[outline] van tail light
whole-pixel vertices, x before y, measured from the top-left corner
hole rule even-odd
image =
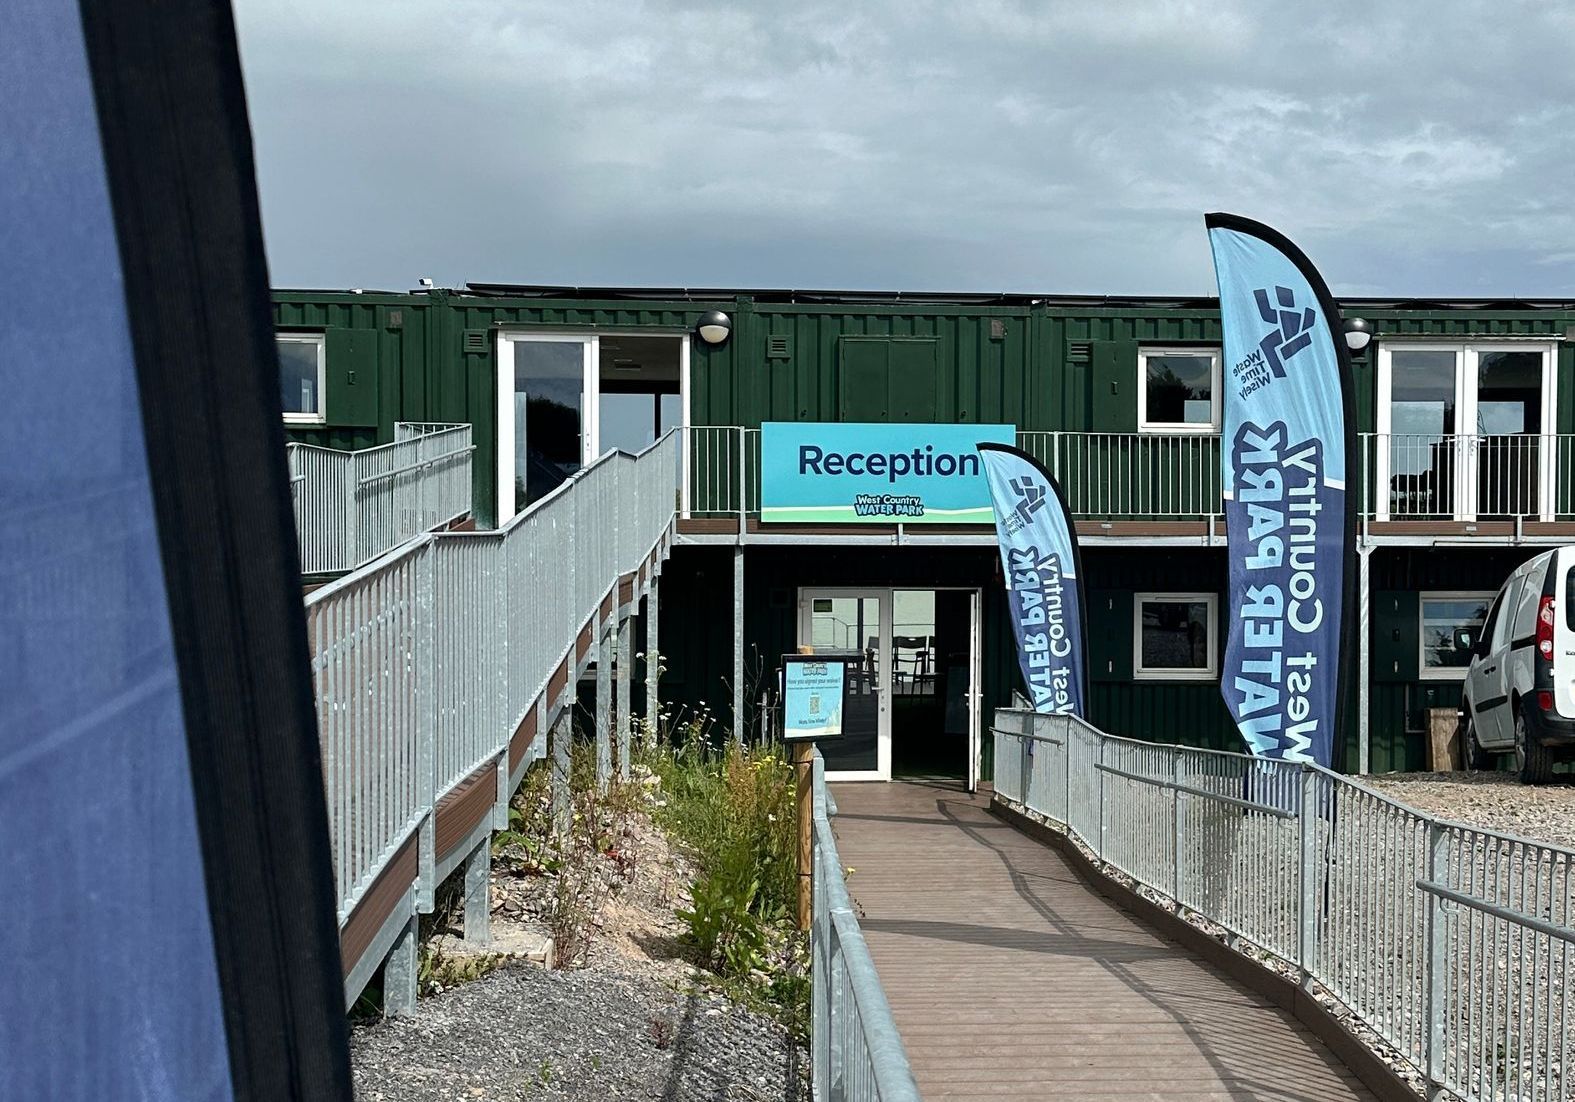
[[[1538,708],[1541,712],[1546,713],[1553,711],[1554,706],[1552,692],[1547,690],[1538,690],[1536,698]]]
[[[1537,620],[1535,637],[1538,654],[1544,661],[1551,661],[1553,657],[1553,637],[1555,602],[1551,595],[1542,595]]]

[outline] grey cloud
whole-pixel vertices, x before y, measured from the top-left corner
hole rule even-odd
[[[1296,239],[1347,293],[1569,294],[1575,269],[1575,224],[1565,198],[1575,79],[1568,64],[1575,19],[1537,4],[1317,5],[1310,11],[1242,2],[1057,3],[729,4],[457,0],[453,3],[236,1],[273,277],[281,285],[405,287],[417,279],[630,284],[848,286],[1107,293],[1206,293],[1213,288],[1201,212],[1226,208],[1270,221]]]

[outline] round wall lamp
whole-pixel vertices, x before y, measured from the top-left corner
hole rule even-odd
[[[728,339],[732,326],[731,320],[726,313],[716,310],[706,312],[700,317],[697,327],[698,333],[702,340],[709,345],[720,345]]]
[[[1343,326],[1345,343],[1350,351],[1359,353],[1365,349],[1372,339],[1373,334],[1371,324],[1364,319],[1359,317],[1345,319]]]

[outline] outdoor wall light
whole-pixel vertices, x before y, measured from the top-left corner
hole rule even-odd
[[[1343,324],[1344,338],[1347,346],[1350,351],[1358,353],[1365,349],[1371,340],[1373,335],[1371,325],[1365,319],[1358,317],[1345,319]]]
[[[728,315],[720,311],[712,310],[703,314],[699,320],[697,328],[702,340],[711,345],[720,345],[727,340],[731,332],[732,324]]]

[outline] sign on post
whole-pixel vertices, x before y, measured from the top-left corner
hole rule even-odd
[[[846,665],[842,659],[804,655],[785,655],[783,661],[783,719],[782,734],[784,742],[813,741],[842,737],[843,710],[846,688]]]

